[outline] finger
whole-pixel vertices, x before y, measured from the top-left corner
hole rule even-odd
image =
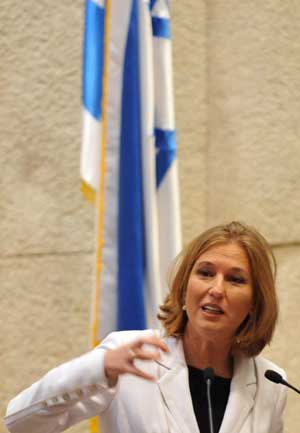
[[[152,351],[140,349],[135,349],[134,353],[134,357],[131,359],[139,358],[137,359],[146,360],[158,360],[162,357],[161,356],[159,351]]]
[[[128,353],[128,358],[127,356],[128,362],[132,363],[138,356],[136,352],[136,350],[131,350],[133,349],[129,348]]]
[[[152,345],[160,349],[165,352],[169,352],[168,345],[167,347],[166,343],[154,335],[152,336],[143,337],[135,341],[131,346],[131,348],[135,351],[136,348],[140,348],[142,345],[147,344]]]
[[[131,363],[127,370],[127,372],[134,375],[150,381],[155,381],[156,379],[156,377],[145,372],[137,368],[132,364]]]

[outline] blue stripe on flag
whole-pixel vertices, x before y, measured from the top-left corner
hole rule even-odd
[[[150,0],[150,9],[151,11],[154,6],[157,0]]]
[[[123,79],[121,141],[119,181],[118,245],[118,329],[144,329],[146,325],[144,301],[144,233],[143,209],[142,172],[141,140],[140,105],[139,54],[137,0],[133,0],[126,48],[124,66]]]
[[[104,19],[105,13],[104,9],[100,7],[92,0],[86,0],[85,21],[84,49],[83,62],[83,104],[93,117],[100,120],[101,112],[102,83],[104,40]]]
[[[155,129],[155,144],[157,152],[156,155],[156,180],[157,186],[159,186],[165,174],[171,165],[173,161],[176,156],[176,132],[173,130],[169,130]]]
[[[170,20],[166,18],[152,17],[152,28],[153,36],[156,37],[160,37],[164,38],[169,39],[171,38],[170,21]]]

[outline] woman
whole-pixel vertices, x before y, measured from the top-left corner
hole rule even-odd
[[[127,331],[110,334],[98,348],[51,371],[43,378],[10,402],[5,420],[8,428],[12,433],[52,433],[62,431],[78,421],[100,414],[101,433],[176,433],[209,432],[208,406],[203,371],[208,367],[213,369],[215,376],[211,389],[214,431],[222,433],[283,433],[282,414],[286,399],[285,388],[267,381],[264,377],[266,369],[274,369],[285,376],[284,372],[271,362],[257,355],[271,340],[276,322],[278,311],[274,282],[275,261],[270,248],[262,236],[255,230],[239,223],[233,222],[227,225],[212,228],[193,240],[177,260],[170,291],[158,315],[163,325],[164,331]]]

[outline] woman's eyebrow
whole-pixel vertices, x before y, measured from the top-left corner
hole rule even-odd
[[[215,265],[211,262],[207,261],[197,261],[196,264],[197,265],[213,266]]]
[[[232,267],[231,270],[235,272],[243,273],[247,275],[248,275],[248,274],[247,270],[239,267]]]
[[[242,274],[246,275],[244,276],[249,276],[249,272],[246,269],[238,267],[239,266],[235,266],[231,268],[230,267],[230,271],[235,272]],[[195,266],[199,267],[200,266],[214,267],[214,263],[207,261],[200,261],[195,263]]]
[[[234,267],[230,269],[230,272],[235,273],[235,274],[243,277],[248,281],[252,279],[250,271],[247,271],[246,269],[238,267]]]

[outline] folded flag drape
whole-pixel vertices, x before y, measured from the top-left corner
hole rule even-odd
[[[174,112],[171,51],[170,5],[168,0],[86,0],[83,69],[83,140],[81,156],[81,170],[82,188],[86,196],[97,203],[97,244],[96,275],[92,319],[92,344],[97,345],[105,335],[114,330],[137,329],[157,326],[156,318],[157,308],[166,293],[168,267],[181,248],[181,238]]]

